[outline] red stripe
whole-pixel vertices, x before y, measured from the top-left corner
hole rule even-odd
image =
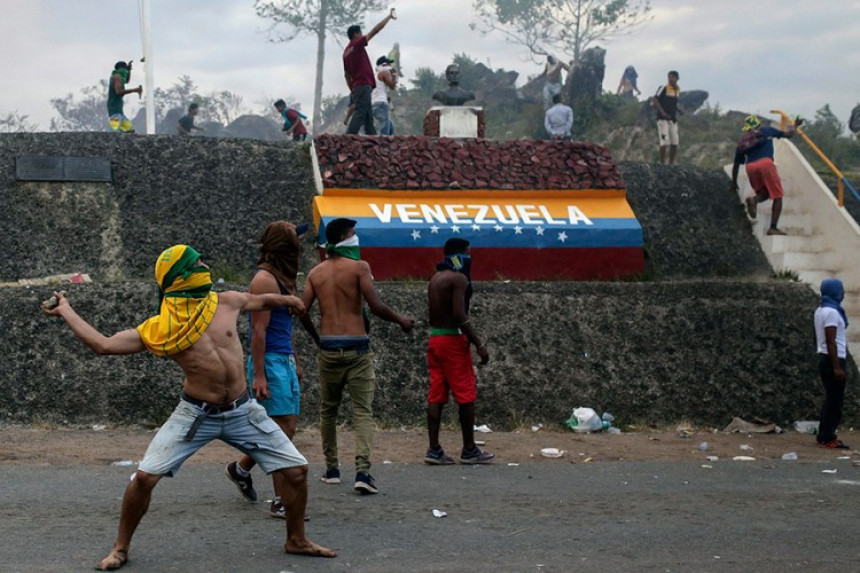
[[[472,279],[477,280],[496,280],[503,279],[526,280],[610,280],[635,277],[645,271],[643,248],[574,248],[552,249],[514,248],[484,248],[472,247]],[[442,250],[434,248],[402,248],[362,247],[361,258],[370,264],[375,280],[382,280],[414,278],[427,280],[435,271],[435,266],[442,258]],[[320,258],[324,260],[324,250],[320,249]]]

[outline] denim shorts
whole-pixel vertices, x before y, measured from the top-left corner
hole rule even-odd
[[[186,442],[185,437],[198,415],[204,413],[202,409],[188,402],[181,400],[169,419],[158,431],[148,448],[138,469],[150,474],[172,476],[176,474],[183,463],[199,449],[215,439],[219,439],[252,457],[263,470],[268,474],[280,469],[307,465],[307,461],[279,427],[267,414],[264,408],[252,399],[234,410],[206,417],[192,440]]]
[[[269,393],[269,398],[260,402],[270,416],[298,415],[300,411],[300,387],[297,375],[294,355],[278,353],[272,353],[266,352],[264,365]],[[249,391],[254,397],[253,384],[254,373],[252,360],[249,356],[247,366]]]

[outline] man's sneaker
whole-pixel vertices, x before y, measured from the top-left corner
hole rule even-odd
[[[757,215],[757,202],[755,197],[751,196],[746,198],[745,202],[747,211],[751,219],[756,219]]]
[[[363,495],[375,494],[378,493],[378,489],[372,476],[366,472],[358,472],[356,475],[356,480],[353,488],[358,492]]]
[[[460,463],[465,464],[491,464],[495,458],[494,454],[480,450],[476,445],[472,450],[462,450],[460,458]]]
[[[270,515],[275,518],[286,519],[285,508],[280,498],[281,497],[275,497],[270,505]]]
[[[235,484],[244,498],[250,502],[257,502],[257,494],[253,486],[253,481],[250,475],[246,477],[239,474],[236,469],[237,462],[232,462],[227,465],[225,471],[226,476]]]
[[[452,457],[448,456],[441,446],[436,449],[431,448],[427,450],[424,460],[425,463],[431,465],[450,465],[455,463]]]
[[[818,446],[822,448],[833,449],[850,449],[850,447],[842,442],[841,440],[835,439],[828,442],[818,442]]]
[[[340,473],[338,469],[327,469],[324,475],[322,476],[321,481],[328,484],[340,484],[341,482]]]

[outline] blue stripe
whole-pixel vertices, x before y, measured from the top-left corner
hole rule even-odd
[[[570,248],[643,247],[642,228],[635,218],[622,219],[618,218],[592,219],[593,225],[584,224],[572,225],[567,222],[563,225],[469,225],[435,224],[422,223],[418,224],[407,224],[397,221],[382,223],[374,218],[359,218],[355,229],[362,247],[411,248],[441,248],[449,238],[458,237],[469,240],[473,247],[500,248]],[[324,224],[335,217],[323,217],[320,233],[324,243]]]

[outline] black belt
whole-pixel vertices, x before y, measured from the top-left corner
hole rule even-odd
[[[241,396],[234,401],[226,405],[215,405],[192,397],[183,392],[181,395],[181,399],[202,409],[203,413],[199,414],[195,419],[185,437],[185,441],[191,441],[196,434],[200,426],[207,417],[211,415],[215,415],[234,410],[250,400],[250,393],[246,390]]]

